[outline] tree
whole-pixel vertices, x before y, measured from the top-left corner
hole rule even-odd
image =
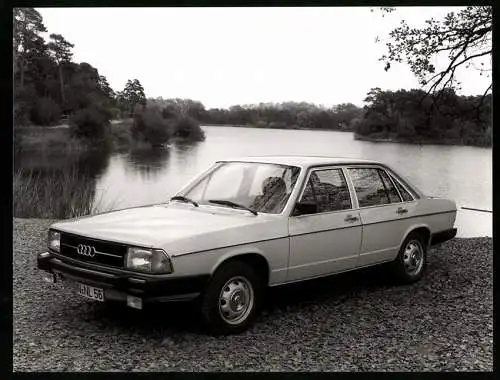
[[[108,82],[106,77],[102,75],[99,75],[99,81],[98,83],[100,91],[109,98],[112,99],[115,97],[115,94],[113,90],[110,86]]]
[[[121,107],[128,112],[130,116],[134,114],[134,110],[136,107],[136,105],[140,105],[145,106],[147,101],[143,87],[137,78],[133,80],[128,80],[123,91],[118,93],[118,102]]]
[[[426,26],[422,28],[410,28],[403,19],[400,26],[390,32],[391,41],[386,44],[388,52],[379,59],[385,63],[385,71],[389,70],[393,62],[408,64],[422,86],[428,86],[426,95],[448,88],[457,88],[459,84],[456,78],[456,70],[460,67],[468,67],[472,66],[479,70],[481,75],[488,75],[491,70],[491,59],[492,47],[491,43],[492,27],[492,6],[470,6],[457,13],[449,12],[443,20],[430,19],[426,21]],[[449,62],[443,69],[439,70],[431,63],[432,59],[443,53],[448,54]],[[486,57],[490,57],[490,68],[483,61]],[[484,93],[483,98],[488,94],[492,87],[491,83]],[[395,8],[381,8],[385,12],[392,12]]]
[[[43,38],[38,34],[47,31],[43,23],[41,14],[33,8],[14,8],[14,26],[13,41],[14,63],[14,73],[20,72],[20,87],[24,88],[25,71],[27,66],[32,60],[36,58],[37,54],[32,54],[36,51],[41,49],[39,48],[44,45]]]
[[[79,64],[73,63],[69,63],[64,66],[64,72],[67,79],[64,87],[66,96],[65,107],[65,111],[71,114],[81,109],[96,105],[103,106],[106,101],[106,97],[101,91],[99,85],[99,75],[98,70],[89,64],[84,62]]]
[[[115,93],[109,84],[106,77],[102,75],[99,75],[98,82],[98,88],[102,95],[103,95],[108,106],[112,107],[115,106],[116,102],[116,95]]]
[[[40,34],[47,31],[43,23],[41,15],[32,8],[15,8],[13,12],[14,20],[13,30],[14,80],[14,119],[15,125],[27,125],[34,123],[44,125],[58,122],[60,111],[72,115],[80,110],[91,107],[96,107],[108,109],[114,106],[115,96],[105,77],[99,75],[98,70],[87,63],[78,64],[71,62],[73,44],[65,40],[63,36],[56,34],[51,34],[48,42]]]
[[[349,123],[353,120],[362,117],[363,109],[351,103],[343,103],[333,107],[332,111],[336,114],[336,115],[340,123]]]
[[[61,99],[63,103],[66,101],[65,97],[64,88],[62,66],[63,64],[71,62],[72,54],[71,49],[75,46],[66,40],[65,40],[63,36],[59,34],[50,34],[51,42],[48,43],[48,47],[52,57],[58,65],[59,77],[61,92]]]

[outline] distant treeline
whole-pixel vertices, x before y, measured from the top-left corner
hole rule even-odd
[[[365,108],[364,116],[353,123],[352,127],[357,136],[362,139],[387,139],[395,141],[410,142],[457,144],[483,146],[492,146],[492,96],[459,96],[452,90],[448,89],[432,95],[426,96],[424,91],[415,89],[408,91],[404,90],[394,91],[383,91],[379,88],[373,88],[365,100],[368,104]]]
[[[160,108],[165,117],[175,113],[189,116],[204,124],[247,126],[266,128],[305,129],[328,129],[332,130],[347,129],[352,122],[363,115],[363,109],[350,103],[342,104],[329,108],[319,106],[304,102],[264,103],[253,105],[233,106],[228,109],[214,108],[207,110],[201,102],[188,99],[166,99],[160,98],[148,99],[148,106]]]
[[[365,107],[361,108],[349,103],[336,106],[331,108],[319,107],[313,104],[289,102],[276,104],[272,103],[262,103],[257,105],[233,106],[228,109],[206,109],[201,102],[188,99],[148,99],[148,107],[158,108],[166,118],[173,114],[181,114],[197,120],[202,124],[244,126],[267,128],[335,130],[350,130],[355,132],[357,138],[371,140],[386,140],[406,142],[458,144],[464,145],[491,146],[492,136],[491,95],[484,96],[459,96],[452,90],[445,90],[433,95],[426,95],[425,91],[414,89],[410,90],[384,91],[376,87],[367,94]]]

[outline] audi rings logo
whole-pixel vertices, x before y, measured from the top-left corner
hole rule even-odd
[[[77,253],[80,255],[90,257],[94,257],[96,253],[95,247],[81,244],[80,243],[77,247]]]

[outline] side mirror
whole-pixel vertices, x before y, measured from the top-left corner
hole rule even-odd
[[[295,206],[294,210],[292,214],[294,216],[314,214],[318,212],[318,207],[317,203],[313,202],[297,202]]]

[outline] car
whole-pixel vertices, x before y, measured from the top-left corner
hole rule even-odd
[[[425,195],[402,176],[383,163],[362,159],[306,156],[262,156],[221,160],[216,162],[177,193],[166,203],[131,208],[58,222],[50,226],[48,233],[48,250],[37,256],[37,268],[46,271],[45,280],[56,283],[60,280],[80,295],[99,302],[117,301],[139,309],[152,302],[193,301],[210,333],[227,334],[242,332],[253,323],[268,288],[313,279],[385,263],[394,280],[411,285],[423,276],[427,263],[427,252],[430,246],[455,238],[457,230],[454,226],[457,209],[454,201]]]

